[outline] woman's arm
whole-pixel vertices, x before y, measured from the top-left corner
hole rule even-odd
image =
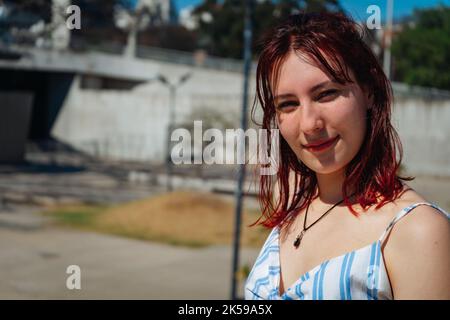
[[[419,206],[397,223],[393,228],[385,246],[384,253],[386,264],[394,295],[394,299],[450,299],[450,223],[446,217],[435,209],[428,206]]]

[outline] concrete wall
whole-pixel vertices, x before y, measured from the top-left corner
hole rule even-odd
[[[404,151],[404,158],[403,163],[407,171],[416,174],[426,174],[450,176],[450,97],[443,97],[438,95],[426,96],[413,95],[408,97],[399,94],[394,105],[393,123],[397,130],[401,138]]]
[[[77,148],[98,156],[120,159],[135,159],[153,162],[163,162],[166,150],[166,140],[169,117],[169,89],[158,81],[151,81],[138,86],[131,90],[112,90],[84,89],[80,87],[81,76],[76,76],[68,96],[52,131],[53,136],[72,145]],[[242,84],[242,77],[240,73],[156,62],[147,62],[154,65],[156,72],[162,74],[172,83],[176,83],[180,77],[188,72],[192,73],[191,78],[178,88],[176,96],[175,121],[180,127],[187,121],[191,123],[195,120],[202,120],[202,115],[208,116],[208,109],[215,115],[219,114],[233,123],[232,129],[238,127],[240,116]]]
[[[157,81],[148,82],[138,86],[131,90],[93,90],[80,88],[79,76],[73,83],[69,95],[53,129],[54,136],[94,155],[122,159],[135,159],[158,163],[163,162],[166,149],[166,136],[169,114],[169,89]],[[411,174],[450,175],[450,105],[450,94],[443,92],[434,92],[427,90],[412,91],[401,85],[394,85],[395,97],[393,124],[398,130],[404,146],[404,165]],[[147,60],[151,70],[164,75],[172,83],[178,81],[179,77],[187,72],[192,72],[192,77],[177,90],[176,109],[176,123],[180,123],[193,120],[192,113],[196,114],[198,120],[210,110],[232,120],[234,129],[239,127],[242,85],[243,79],[240,73],[236,72],[179,65]],[[254,78],[252,78],[250,92],[255,93]]]
[[[28,135],[29,125],[31,117],[33,96],[32,92],[22,91],[18,91],[14,92],[11,91],[7,92],[0,92],[0,163],[16,163],[24,160],[25,150],[25,143]]]

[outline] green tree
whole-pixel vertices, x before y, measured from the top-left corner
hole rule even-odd
[[[238,59],[242,57],[243,47],[243,41],[242,41],[244,24],[245,2],[241,0],[206,0],[194,9],[193,14],[198,24],[197,30],[199,47],[207,50],[210,54],[218,56],[234,58]],[[343,11],[337,0],[265,0],[265,1],[253,1],[253,46],[254,52],[258,52],[258,44],[264,32],[274,25],[278,21],[299,10],[312,11]]]
[[[120,0],[72,0],[72,4],[80,7],[81,13],[81,29],[77,29],[71,30],[71,48],[75,50],[84,50],[92,44],[101,45],[106,42],[113,43],[118,47],[123,46],[126,42],[127,37],[126,32],[115,25],[114,18],[115,7],[120,4]]]
[[[403,31],[394,37],[392,50],[394,59],[393,68],[394,76],[394,80],[404,82],[409,84],[450,90],[450,7],[446,6],[440,6],[435,8],[429,9],[416,10],[412,18],[408,24],[405,24]]]
[[[196,50],[196,34],[193,32],[180,25],[171,24],[169,25],[150,26],[139,33],[138,41],[139,45],[158,47],[182,51],[187,51],[191,52]]]

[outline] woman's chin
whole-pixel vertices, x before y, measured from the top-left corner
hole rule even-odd
[[[343,163],[335,162],[337,161],[327,162],[323,162],[313,161],[309,163],[308,162],[304,162],[307,167],[316,173],[325,175],[328,174],[332,174],[342,170],[345,166]]]

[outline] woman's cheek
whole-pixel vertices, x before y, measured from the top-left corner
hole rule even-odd
[[[327,119],[329,124],[338,129],[345,131],[349,131],[355,133],[354,129],[359,129],[364,123],[364,116],[362,108],[352,99],[342,99],[337,103],[331,106],[326,114],[328,115]]]
[[[295,121],[291,121],[294,119],[287,119],[285,118],[279,122],[279,126],[280,132],[283,137],[288,143],[292,148],[292,144],[294,144],[298,137],[298,125],[295,125]]]
[[[349,152],[353,153],[357,153],[361,145],[365,135],[366,127],[365,116],[363,111],[360,106],[354,105],[352,107],[342,108],[342,112],[335,115],[335,126],[341,136],[347,147]]]

